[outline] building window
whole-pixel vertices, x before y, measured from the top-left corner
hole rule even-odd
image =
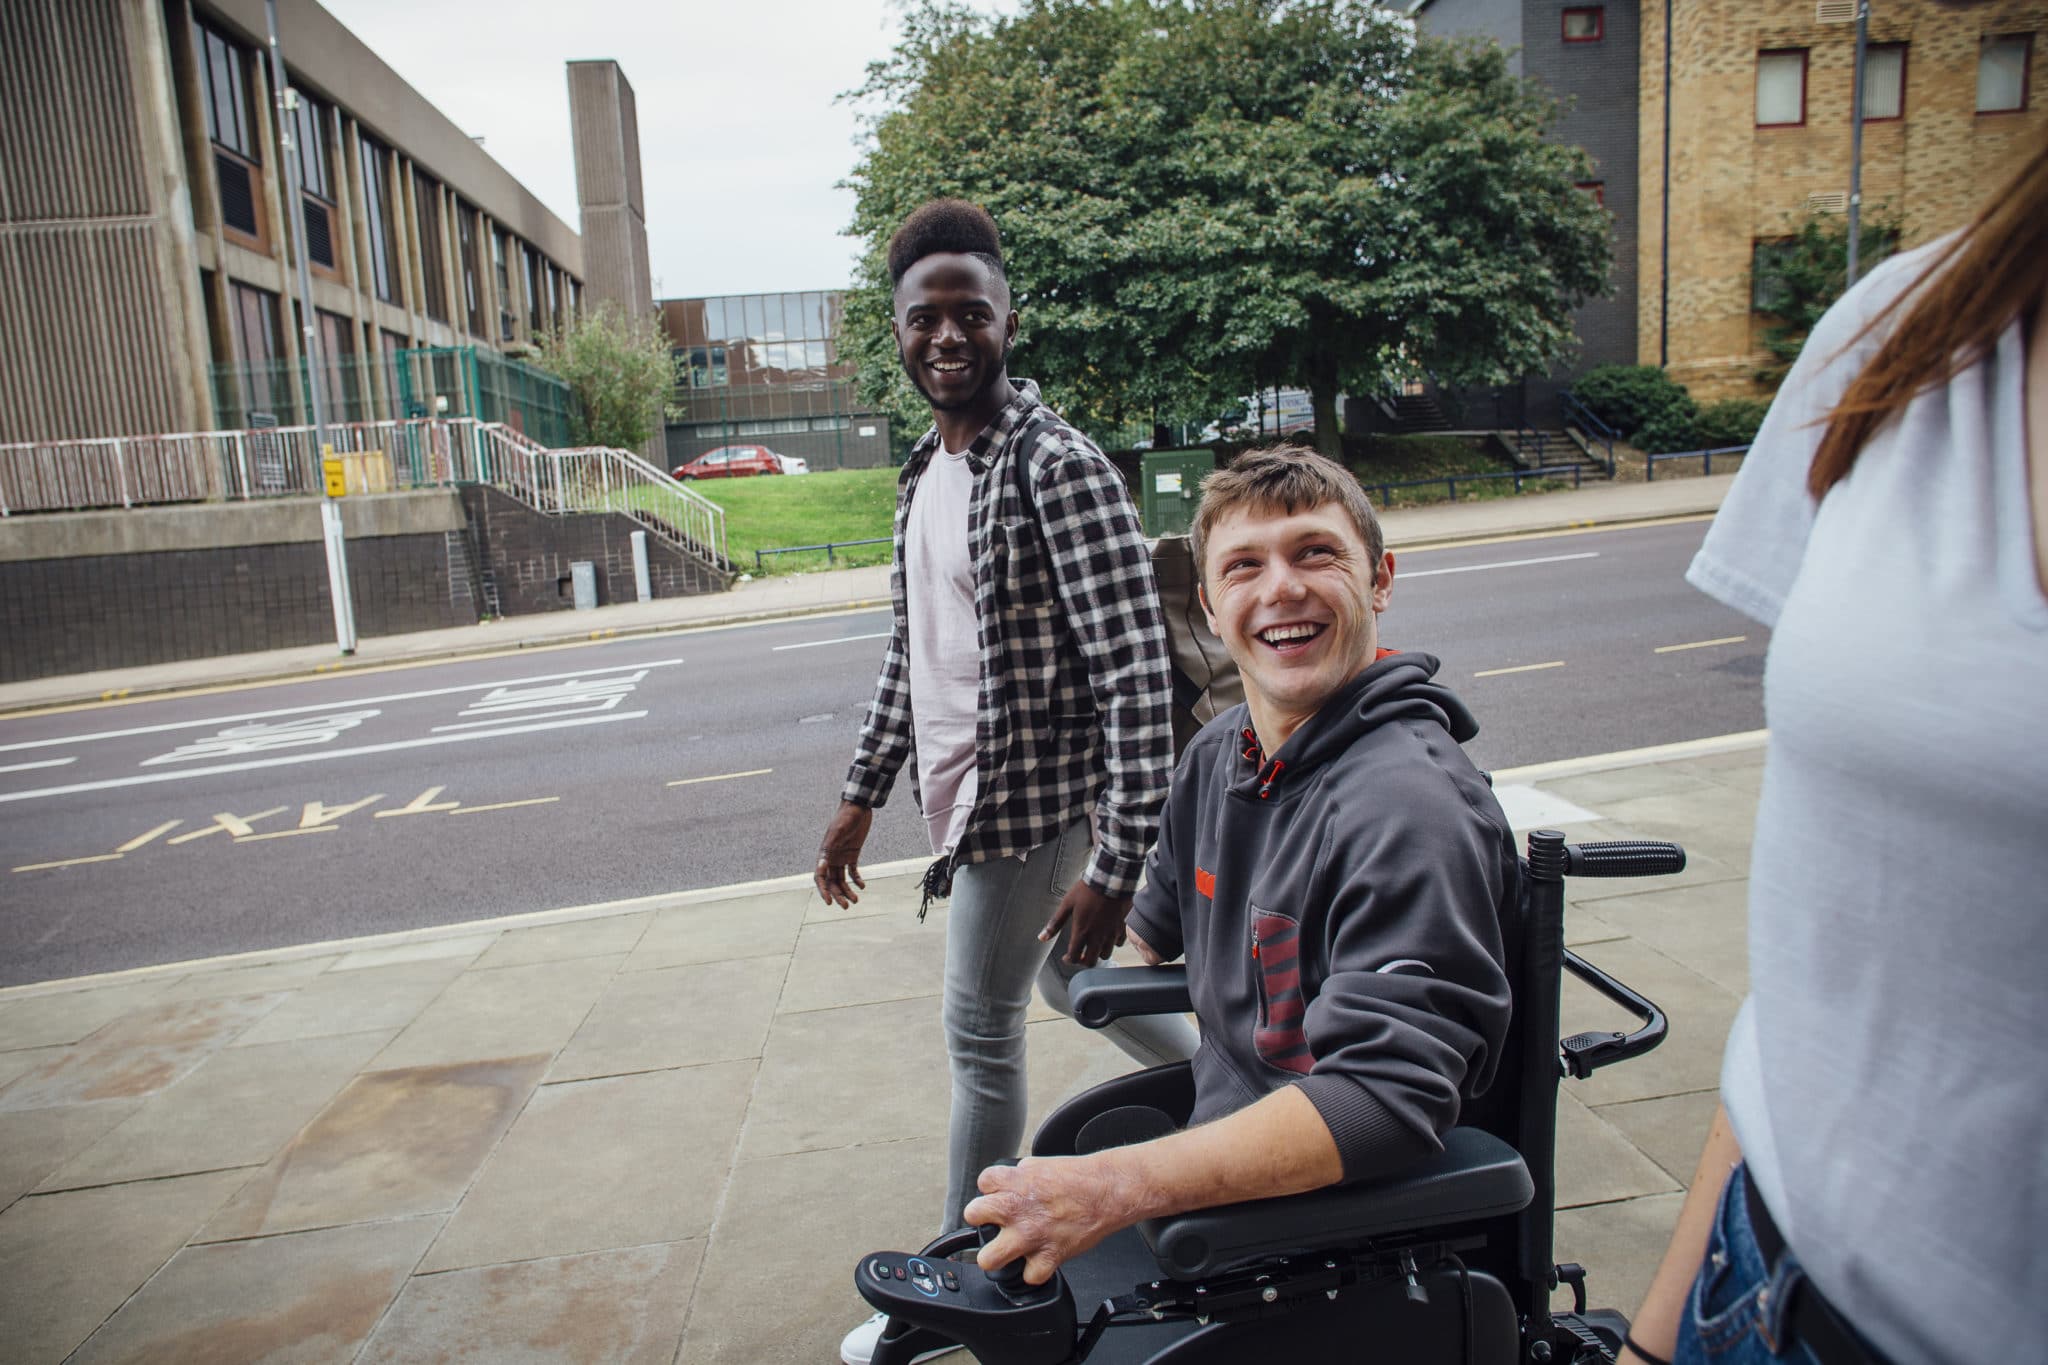
[[[1805,120],[1807,51],[1802,48],[1759,52],[1756,80],[1756,125],[1760,127],[1804,125]]]
[[[1576,188],[1590,195],[1596,204],[1605,207],[1604,192],[1604,182],[1598,181],[1576,182]]]
[[[546,330],[549,323],[544,314],[546,293],[543,281],[547,270],[546,262],[539,252],[529,247],[522,247],[528,324],[529,334],[537,335]]]
[[[200,94],[208,135],[213,144],[229,149],[251,164],[262,164],[246,75],[249,51],[204,23],[195,21],[193,33]]]
[[[2018,112],[2027,109],[2029,95],[2032,34],[1992,36],[1983,40],[1980,46],[1976,110],[1980,113]]]
[[[391,153],[368,135],[360,138],[364,207],[370,247],[371,280],[378,298],[387,302],[398,302],[397,254],[392,220],[387,201],[390,189]]]
[[[292,116],[294,140],[299,171],[308,260],[315,266],[332,271],[337,265],[334,225],[332,172],[325,133],[328,121],[326,107],[303,91],[293,91],[297,106]]]
[[[499,341],[508,342],[514,340],[516,310],[508,259],[513,248],[508,234],[495,231],[491,234],[494,276],[499,307]]]
[[[445,323],[449,321],[445,261],[446,242],[440,212],[440,188],[436,181],[415,170],[413,182],[417,224],[417,245],[421,267],[420,276],[424,310],[430,318]]]
[[[486,336],[482,307],[480,268],[478,258],[478,234],[477,211],[457,198],[455,209],[458,241],[458,264],[461,275],[466,326],[472,335]]]
[[[1903,118],[1907,52],[1906,43],[1872,45],[1866,51],[1863,87],[1862,117],[1865,122],[1893,121]]]
[[[1565,8],[1562,13],[1562,38],[1565,43],[1589,43],[1600,42],[1604,37],[1604,6]]]
[[[250,413],[276,414],[293,410],[290,386],[287,382],[279,331],[278,295],[238,282],[229,283],[229,319],[232,345],[242,370],[243,399]]]

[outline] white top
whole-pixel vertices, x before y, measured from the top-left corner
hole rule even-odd
[[[934,853],[949,853],[962,836],[978,793],[975,741],[980,679],[980,652],[969,539],[969,506],[975,476],[964,453],[936,450],[918,482],[905,526],[905,573],[911,706],[921,805]]]
[[[2023,329],[2016,323],[1981,363],[1918,399],[1867,444],[1853,470],[1815,510],[1803,484],[1826,417],[1885,330],[1840,353],[1868,317],[1918,278],[1934,245],[1886,261],[1822,319],[1780,392],[1688,576],[1702,590],[1774,627],[1764,679],[1769,741],[1749,882],[1751,989],[1726,1046],[1721,1092],[1760,1193],[1816,1284],[1881,1352],[1900,1362],[2017,1360],[2041,1352],[2048,1304],[2048,607],[2036,575],[2026,475]]]

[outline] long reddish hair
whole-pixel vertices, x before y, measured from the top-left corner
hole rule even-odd
[[[1949,380],[1984,356],[2017,316],[2043,304],[2048,294],[2048,143],[2044,143],[1992,197],[1974,221],[1936,254],[1912,288],[1899,294],[1858,332],[1852,347],[1901,305],[1911,305],[1835,406],[1808,473],[1808,489],[1816,501],[1848,473],[1868,440],[1916,396]]]

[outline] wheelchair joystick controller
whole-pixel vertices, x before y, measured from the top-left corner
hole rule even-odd
[[[984,1272],[991,1283],[1015,1302],[1036,1291],[1025,1282],[1026,1260],[1019,1256],[991,1271]],[[980,1247],[989,1246],[1000,1234],[1003,1228],[994,1224],[984,1224],[977,1227]]]
[[[1058,1365],[1072,1357],[1078,1340],[1076,1307],[1070,1285],[1057,1273],[1045,1285],[1033,1286],[1023,1282],[1024,1260],[1014,1260],[995,1272],[985,1272],[972,1260],[951,1260],[945,1256],[882,1252],[865,1257],[855,1275],[857,1288],[870,1305],[894,1319],[877,1350],[876,1365],[902,1365],[932,1344],[907,1331],[911,1327],[964,1346],[986,1365]],[[991,1224],[978,1228],[979,1245],[987,1245],[1001,1230]]]

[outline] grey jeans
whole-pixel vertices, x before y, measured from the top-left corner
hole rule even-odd
[[[962,1211],[977,1195],[978,1174],[994,1161],[1019,1154],[1026,1120],[1025,1021],[1034,977],[1048,1005],[1071,1018],[1067,982],[1081,967],[1065,962],[1066,934],[1049,946],[1036,938],[1085,867],[1091,850],[1090,828],[1085,818],[1022,858],[1007,857],[956,868],[949,910],[943,1010],[952,1081],[947,1190],[942,1229],[963,1227]],[[1199,1038],[1185,1016],[1173,1015],[1119,1021],[1100,1032],[1143,1067],[1190,1058]]]

